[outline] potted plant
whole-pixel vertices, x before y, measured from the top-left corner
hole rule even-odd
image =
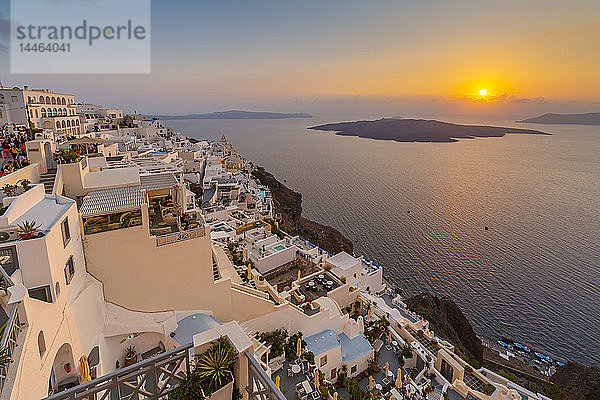
[[[36,221],[28,221],[26,220],[22,223],[17,225],[18,229],[19,237],[20,235],[21,239],[25,240],[33,238],[38,229],[41,225],[40,223],[36,225]]]
[[[30,189],[31,182],[30,181],[26,179],[23,179],[18,182],[21,186],[23,189],[23,191],[26,191]]]
[[[6,184],[2,189],[6,196],[11,197],[15,195],[18,187],[16,185]]]
[[[130,346],[126,348],[125,357],[125,366],[127,366],[135,364],[136,360],[136,355],[135,346]]]

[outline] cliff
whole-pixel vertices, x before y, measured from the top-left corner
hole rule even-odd
[[[572,399],[585,400],[595,400],[600,399],[600,370],[592,367],[586,367],[578,363],[570,362],[564,366],[558,367],[556,373],[551,377],[551,381],[566,392]]]
[[[455,302],[451,298],[446,296],[439,298],[427,293],[425,293],[409,298],[406,302],[409,309],[426,318],[430,323],[430,330],[434,331],[438,336],[447,340],[454,344],[458,350],[468,358],[474,358],[479,364],[483,364],[483,346],[469,322]]]
[[[271,191],[273,198],[275,212],[280,215],[281,219],[280,224],[281,229],[293,235],[299,235],[333,254],[343,251],[352,254],[353,248],[352,242],[341,233],[333,227],[321,224],[303,217],[302,216],[302,197],[301,193],[296,192],[284,185],[262,167],[257,167],[252,172],[253,176],[257,179]]]

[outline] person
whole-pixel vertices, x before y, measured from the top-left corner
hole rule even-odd
[[[10,147],[10,146],[7,139],[5,138],[2,143],[2,150],[3,158],[8,158],[10,155],[9,151]]]

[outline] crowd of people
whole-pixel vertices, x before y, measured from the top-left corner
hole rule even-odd
[[[27,158],[25,144],[27,140],[26,133],[22,132],[9,133],[7,132],[3,132],[0,136],[2,141],[1,148],[2,146],[2,166],[0,169],[0,176],[5,176],[16,170],[29,165],[29,162]]]

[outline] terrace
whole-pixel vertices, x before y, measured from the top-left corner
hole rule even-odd
[[[375,395],[381,393],[387,396],[393,389],[397,400],[403,399],[405,393],[414,393],[418,389],[406,380],[411,371],[405,369],[401,365],[391,345],[386,345],[379,339],[380,348],[376,368],[374,364],[369,371],[357,371],[353,372],[346,370],[346,374],[352,374],[356,377],[337,382],[333,385],[338,395],[345,399],[350,399],[349,389],[353,393],[357,392],[354,385],[361,391],[367,394]],[[296,359],[292,361],[284,361],[282,369],[272,372],[273,382],[279,376],[281,390],[288,400],[317,400],[322,398],[322,394],[315,390],[314,381],[314,365],[300,362]],[[403,378],[403,387],[399,389],[395,388],[396,377],[399,367]],[[373,379],[373,389],[369,390],[370,375]],[[388,366],[388,375],[386,375],[386,362]],[[330,383],[326,378],[325,382]]]
[[[341,286],[334,277],[329,273],[323,270],[321,273],[312,275],[307,279],[301,281],[298,290],[299,294],[303,297],[304,301],[312,301],[322,297],[326,297],[329,292]],[[292,295],[292,303],[299,301]]]

